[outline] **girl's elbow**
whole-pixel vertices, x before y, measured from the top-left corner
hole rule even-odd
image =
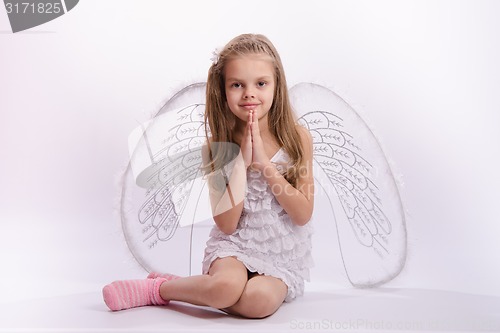
[[[314,205],[312,203],[308,205],[302,210],[293,218],[292,219],[295,224],[299,226],[303,226],[307,224],[312,218],[313,210]]]
[[[307,213],[297,217],[294,219],[292,219],[295,224],[299,226],[303,226],[307,224],[311,219],[312,217],[312,211],[311,213]]]
[[[234,227],[219,227],[219,228],[224,234],[228,235],[232,235],[236,230],[236,228]]]
[[[310,217],[309,219],[303,219],[294,221],[296,225],[300,226],[304,226],[310,221]]]
[[[216,224],[220,231],[227,235],[229,235],[233,234],[236,230],[236,225],[231,225],[227,223],[224,223],[227,221],[217,221],[219,220],[215,217],[214,216],[214,220]]]

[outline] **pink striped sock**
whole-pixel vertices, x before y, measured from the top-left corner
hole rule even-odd
[[[160,277],[166,279],[167,281],[174,280],[181,278],[182,277],[173,274],[165,273],[154,272],[150,272],[148,276],[146,277],[149,279],[154,279]]]
[[[159,277],[155,279],[133,280],[129,280],[115,281],[107,285],[103,289],[103,297],[106,304],[111,310],[116,311],[140,306],[151,305],[166,305],[170,302],[162,299],[160,295],[160,287],[163,282],[168,281],[164,278]]]

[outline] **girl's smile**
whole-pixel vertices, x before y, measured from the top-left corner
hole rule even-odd
[[[253,110],[260,104],[252,103],[246,103],[239,105],[249,111],[252,110]]]

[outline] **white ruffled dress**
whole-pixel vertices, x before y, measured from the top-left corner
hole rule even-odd
[[[313,260],[311,254],[311,243],[312,227],[310,222],[304,226],[298,226],[294,224],[273,195],[269,186],[259,171],[249,170],[247,174],[247,185],[243,211],[236,230],[232,235],[224,234],[216,225],[212,229],[208,240],[203,263],[203,273],[207,274],[211,264],[215,259],[233,256],[242,262],[250,272],[271,276],[281,279],[288,286],[288,293],[285,301],[289,302],[304,293],[304,280],[309,281],[309,270],[313,265]],[[282,165],[288,165],[289,158],[284,150],[280,148],[270,161],[277,165],[278,171]]]

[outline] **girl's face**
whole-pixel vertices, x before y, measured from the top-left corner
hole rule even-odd
[[[272,61],[269,56],[262,54],[251,54],[232,59],[227,62],[224,69],[225,85],[225,89],[228,107],[235,116],[244,122],[248,121],[248,112],[253,109],[259,120],[267,120],[267,116],[272,104],[275,90],[275,74]]]

